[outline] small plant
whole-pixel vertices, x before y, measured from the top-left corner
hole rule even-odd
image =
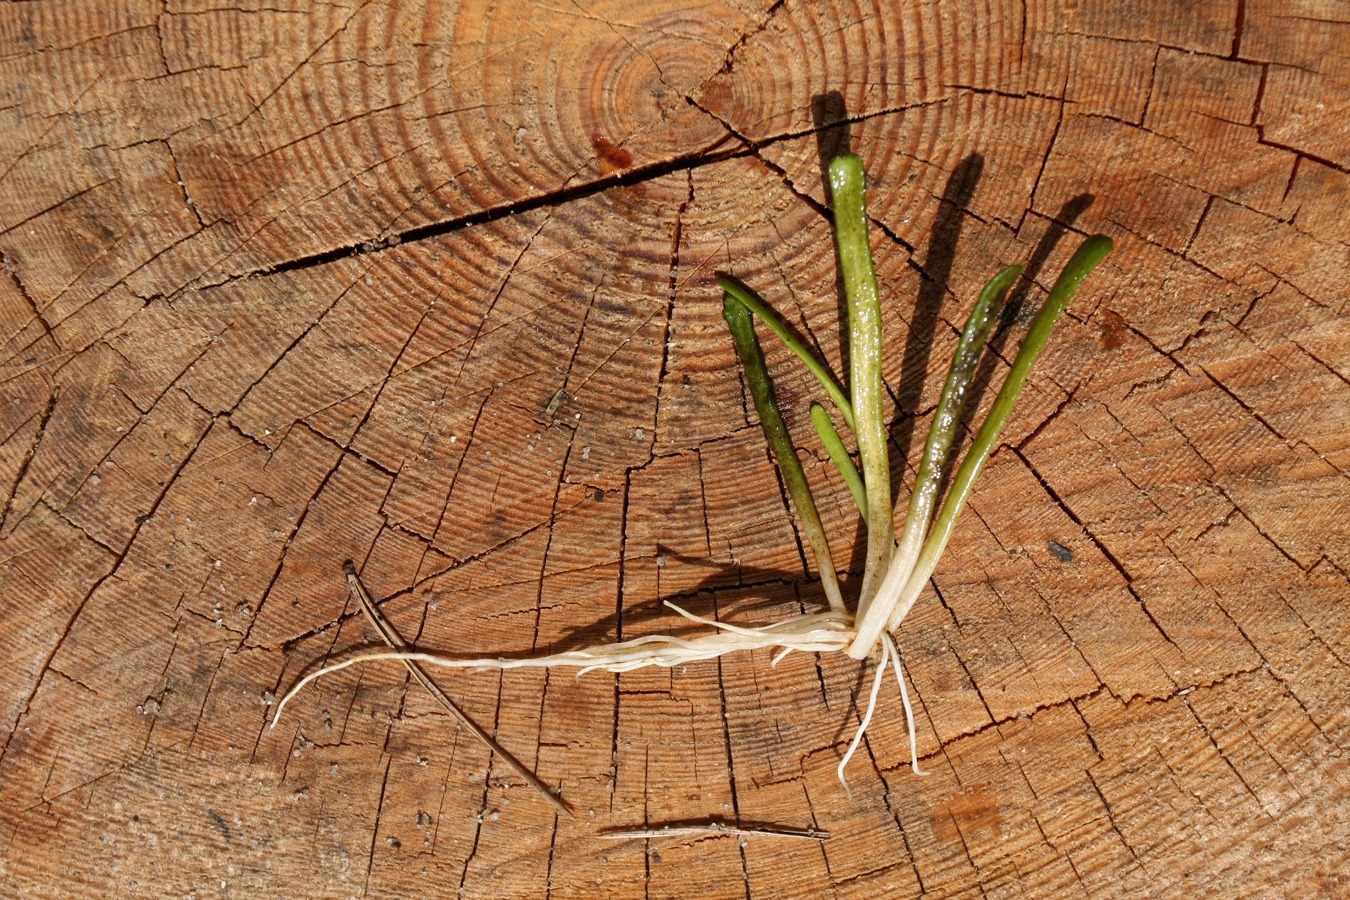
[[[751,628],[701,618],[667,602],[678,614],[713,630],[693,639],[658,634],[543,657],[515,659],[455,659],[396,647],[395,651],[361,654],[319,669],[302,678],[276,706],[273,728],[287,703],[312,680],[359,663],[391,659],[451,668],[577,667],[580,675],[597,668],[616,673],[652,665],[677,666],[744,650],[777,649],[774,663],[790,652],[844,652],[859,661],[878,653],[878,661],[864,716],[837,770],[845,789],[844,770],[869,725],[886,670],[893,664],[907,720],[913,770],[920,775],[913,719],[899,653],[890,633],[903,621],[934,570],[973,487],[1053,326],[1083,281],[1112,248],[1111,240],[1099,234],[1088,238],[1070,259],[1034,320],[994,402],[939,503],[939,493],[951,462],[959,423],[994,322],[1022,267],[1005,267],[984,287],[963,329],[929,430],[898,542],[892,509],[887,427],[883,417],[882,318],[870,246],[861,160],[852,155],[835,158],[828,167],[836,246],[846,304],[850,367],[847,393],[827,367],[806,348],[757,294],[734,279],[722,277],[723,309],[749,393],[820,577],[829,608]],[[827,408],[814,402],[810,411],[815,430],[851,493],[867,530],[865,563],[855,612],[848,608],[811,490],[781,414],[754,325],[757,318],[809,368],[857,444],[856,465]]]

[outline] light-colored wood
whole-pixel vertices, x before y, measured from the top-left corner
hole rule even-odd
[[[880,896],[1340,896],[1349,893],[1350,467],[1350,22],[1332,0],[1165,4],[723,2],[123,3],[7,3],[0,12],[0,635],[0,893],[15,896],[875,897]],[[304,671],[378,638],[349,597],[342,565],[350,557],[400,633],[420,647],[473,656],[539,653],[681,626],[657,601],[679,594],[693,611],[756,624],[821,600],[739,381],[712,276],[725,269],[757,288],[839,367],[838,308],[820,154],[844,138],[865,159],[888,322],[897,450],[920,440],[965,308],[1000,265],[1029,263],[1021,308],[1033,308],[1082,233],[1107,232],[1118,248],[1074,303],[1036,372],[929,589],[897,637],[916,691],[925,779],[911,774],[898,698],[886,699],[851,770],[852,798],[833,780],[867,675],[846,658],[750,656],[619,676],[530,672],[437,674],[443,689],[570,803],[578,818],[561,819],[391,662],[322,681],[269,733],[269,703]],[[808,430],[813,381],[774,345],[768,356],[840,558],[858,563],[852,503]],[[715,820],[736,827],[830,832],[822,843],[715,833],[613,842],[599,834]],[[1015,321],[998,344],[1006,360],[1023,325]]]

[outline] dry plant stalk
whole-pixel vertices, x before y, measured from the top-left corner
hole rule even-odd
[[[870,724],[886,669],[893,665],[906,715],[913,771],[922,774],[900,653],[890,635],[904,619],[933,572],[972,489],[1053,326],[1085,278],[1112,249],[1105,235],[1088,237],[1066,265],[1031,326],[993,404],[977,431],[939,506],[938,495],[952,459],[961,416],[992,327],[1022,268],[1014,265],[1000,271],[983,290],[963,330],[929,431],[899,542],[895,535],[881,373],[881,312],[868,235],[862,163],[855,155],[833,159],[828,171],[837,252],[847,308],[850,373],[848,392],[756,293],[731,277],[721,277],[724,313],[752,401],[822,581],[829,609],[795,616],[765,626],[743,627],[699,617],[668,603],[680,615],[713,630],[695,638],[654,635],[541,657],[457,659],[412,651],[385,635],[394,651],[359,654],[306,675],[276,705],[273,728],[287,703],[311,681],[358,663],[401,659],[438,699],[442,697],[416,663],[448,668],[491,669],[576,667],[579,675],[597,669],[619,673],[646,666],[678,666],[741,651],[775,648],[774,664],[788,652],[844,652],[860,661],[877,654],[878,662],[865,712],[838,768],[839,781],[848,789],[843,772]],[[813,426],[853,496],[867,529],[866,561],[856,612],[849,612],[808,482],[782,418],[755,329],[755,318],[763,323],[805,363],[856,440],[857,465],[824,406],[812,404]],[[478,729],[476,733],[559,808],[566,808]],[[445,698],[444,703],[472,730],[476,729]],[[349,573],[355,591],[362,595],[354,571]],[[727,830],[720,825],[700,829]]]
[[[537,792],[561,813],[573,818],[572,810],[529,769],[498,744],[495,739],[457,706],[429,677],[416,661],[405,657],[404,661],[408,670],[446,710],[475,737],[501,758]],[[365,590],[353,562],[349,560],[344,563],[344,570],[352,593],[357,599],[368,619],[395,653],[408,654],[410,649]]]
[[[830,838],[829,832],[815,829],[792,829],[775,826],[749,827],[734,826],[718,821],[662,826],[641,829],[600,832],[597,836],[608,839],[647,839],[676,836],[687,836],[709,834],[723,834],[744,837],[770,837],[824,841]]]

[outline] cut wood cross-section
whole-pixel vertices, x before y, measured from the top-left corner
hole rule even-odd
[[[1350,10],[1335,0],[1156,3],[930,2],[548,2],[233,3],[39,0],[0,7],[0,895],[13,896],[459,896],[470,897],[1345,896],[1350,882]],[[1086,233],[1106,232],[1117,248],[1071,305],[1032,377],[930,585],[896,636],[913,682],[924,779],[912,774],[899,698],[885,696],[842,790],[833,773],[860,718],[870,670],[842,655],[757,653],[634,673],[432,672],[444,692],[572,806],[565,818],[461,727],[398,662],[355,667],[316,682],[267,730],[274,700],[314,667],[380,643],[343,576],[349,558],[399,635],[419,648],[462,657],[539,655],[684,627],[662,599],[724,622],[759,625],[825,602],[741,382],[714,279],[724,271],[757,288],[839,373],[847,372],[822,160],[846,149],[864,158],[885,324],[894,481],[905,492],[960,326],[982,284],[1005,264],[1027,265],[979,383],[995,386],[1050,282]],[[851,499],[809,426],[817,385],[780,344],[765,344],[784,410],[853,596],[863,553]],[[602,834],[716,822],[723,830],[607,840]]]

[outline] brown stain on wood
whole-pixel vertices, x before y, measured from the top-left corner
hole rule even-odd
[[[1105,351],[1110,351],[1119,348],[1124,341],[1128,333],[1128,326],[1124,317],[1112,310],[1105,309],[1098,315],[1102,322],[1100,329],[1100,346]]]
[[[591,144],[597,155],[599,163],[599,172],[602,177],[625,171],[633,167],[634,161],[632,154],[614,143],[600,131],[593,131],[590,136]]]
[[[964,790],[928,814],[934,836],[945,842],[956,842],[968,840],[984,843],[995,843],[1001,839],[1003,832],[998,801],[995,796],[980,790]]]
[[[1347,311],[1344,29],[1320,2],[1293,18],[1272,2],[1083,8],[882,7],[862,20],[836,4],[629,5],[621,25],[601,6],[462,2],[451,16],[394,3],[349,10],[200,10],[98,1],[0,7],[0,259],[0,627],[0,831],[3,896],[232,893],[767,897],[997,893],[1334,896],[1350,867],[1344,803],[1347,669]],[[917,698],[924,779],[912,777],[896,698],[885,694],[846,796],[833,777],[865,674],[839,658],[737,659],[620,676],[437,675],[442,687],[570,801],[579,820],[560,821],[388,665],[338,675],[299,698],[276,731],[265,730],[270,701],[311,666],[376,639],[352,614],[341,565],[351,557],[401,633],[444,653],[520,655],[682,627],[658,601],[676,596],[694,612],[757,625],[819,599],[756,424],[750,420],[710,277],[727,270],[757,289],[843,374],[834,266],[811,116],[815,92],[837,90],[869,172],[878,264],[891,339],[886,374],[893,396],[916,398],[892,434],[914,454],[966,306],[996,266],[1042,258],[1025,303],[1032,310],[1074,241],[1049,234],[1108,231],[1118,248],[1052,339],[942,564],[899,636]],[[857,539],[852,505],[803,421],[818,387],[776,347],[774,373],[840,560]],[[833,833],[822,853],[764,838],[661,841],[659,847],[599,842],[598,830],[735,816]],[[959,210],[943,204],[963,159],[978,152],[985,168]],[[934,234],[957,238],[941,291],[931,289]],[[730,129],[755,152],[725,161],[699,161]],[[229,838],[230,871],[200,865]],[[1053,539],[1073,548],[1072,566],[1045,550]],[[939,42],[954,20],[970,39]]]

